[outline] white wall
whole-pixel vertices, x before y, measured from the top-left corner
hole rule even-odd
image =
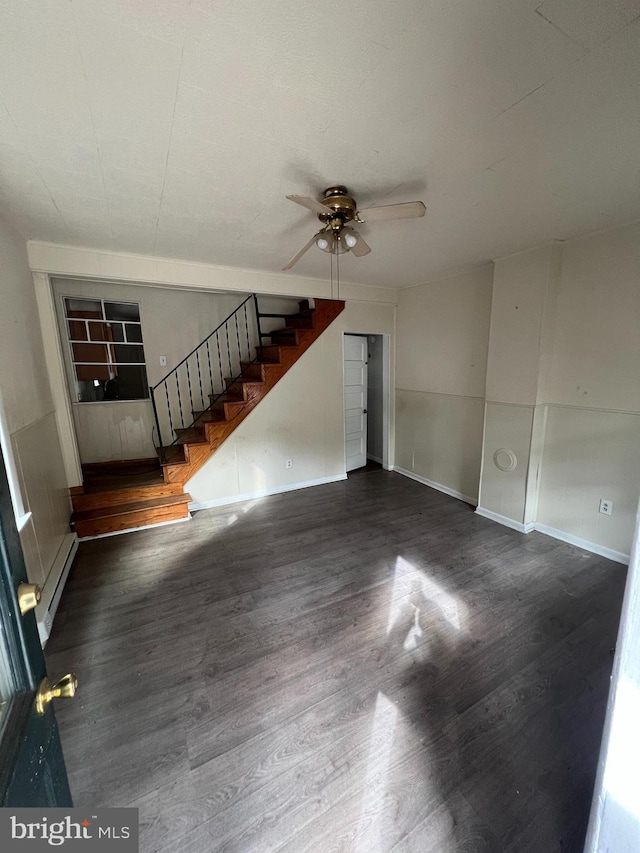
[[[640,479],[640,224],[564,243],[554,243],[494,261],[494,274],[488,266],[456,277],[400,291],[397,311],[396,468],[470,499],[479,499],[481,511],[526,530],[535,524],[545,531],[594,548],[623,561],[629,552]],[[517,461],[513,470],[501,470],[502,450],[509,450]],[[612,517],[598,513],[599,498],[614,500]],[[482,458],[481,492],[477,487]]]
[[[549,360],[548,351],[552,345],[561,255],[560,244],[550,244],[495,261],[487,367],[482,468],[478,512],[508,520],[519,529],[535,521],[533,513],[537,504],[538,472],[544,437],[541,433],[545,420],[542,405],[545,401]]]
[[[640,223],[581,239],[539,247],[495,262],[487,385],[483,458],[479,512],[506,519],[519,529],[534,527],[623,561],[628,557],[640,484]],[[513,453],[518,463],[512,471],[500,471],[494,455],[504,449]],[[613,516],[599,514],[600,498],[613,500]]]
[[[489,263],[457,276],[400,291],[397,311],[396,440],[396,467],[442,486],[475,503],[477,499],[481,457],[486,372],[492,285],[492,267]]]
[[[31,521],[20,531],[29,579],[43,586],[58,579],[50,577],[53,567],[64,561],[74,537],[69,532],[70,504],[54,407],[49,388],[35,294],[24,242],[5,221],[0,220],[0,285],[2,292],[2,310],[0,314],[0,380],[11,439],[26,509],[32,513]]]
[[[343,332],[352,332],[393,335],[395,315],[394,306],[376,303],[348,302],[345,309],[223,445],[185,486],[196,506],[208,506],[294,487],[300,484],[345,478],[342,339]],[[287,470],[284,462],[293,459],[293,467]],[[391,447],[393,447],[393,423],[391,429]]]
[[[542,466],[537,522],[625,554],[629,555],[640,484],[640,222],[629,226],[565,244],[557,304],[554,345],[550,366],[548,388],[549,410]],[[598,511],[600,497],[614,500],[612,517],[604,516]]]

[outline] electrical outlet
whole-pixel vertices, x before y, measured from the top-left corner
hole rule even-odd
[[[167,366],[167,358],[165,355],[161,355],[159,358],[160,366]]]
[[[606,515],[611,516],[612,514],[613,504],[611,500],[605,499],[600,499],[599,508],[599,512]]]
[[[293,460],[291,459],[287,459],[285,465],[286,469],[291,469],[293,466]]]

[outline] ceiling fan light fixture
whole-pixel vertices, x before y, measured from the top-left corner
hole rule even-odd
[[[324,232],[316,238],[316,245],[322,250],[333,255],[342,254],[350,250],[345,244],[343,239],[332,233],[328,232]]]
[[[355,247],[357,243],[357,238],[356,234],[352,230],[348,228],[343,228],[343,238],[347,248],[351,249]]]
[[[349,248],[345,244],[344,238],[343,240],[341,236],[334,237],[334,242],[332,250],[332,254],[338,255],[343,254],[349,251]]]

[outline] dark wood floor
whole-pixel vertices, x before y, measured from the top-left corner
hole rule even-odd
[[[377,470],[334,484],[198,513],[190,523],[83,543],[65,591],[47,651],[50,673],[78,672],[80,686],[76,699],[56,705],[76,805],[139,807],[143,852],[339,851],[435,853],[493,851],[544,853],[582,851],[625,578],[623,567],[536,533],[524,536],[478,516],[467,505],[393,473]]]

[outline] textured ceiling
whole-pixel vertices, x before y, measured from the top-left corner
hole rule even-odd
[[[300,0],[190,0],[0,0],[0,209],[27,238],[273,271],[279,270],[319,225],[314,215],[285,200],[285,193],[318,194],[328,185],[344,182],[363,206],[422,198],[428,207],[425,219],[360,226],[373,250],[366,258],[343,257],[342,278],[367,284],[404,286],[551,239],[580,235],[639,216],[640,86],[640,0],[354,0],[318,4]],[[298,274],[327,278],[330,257],[313,247],[294,270]]]

